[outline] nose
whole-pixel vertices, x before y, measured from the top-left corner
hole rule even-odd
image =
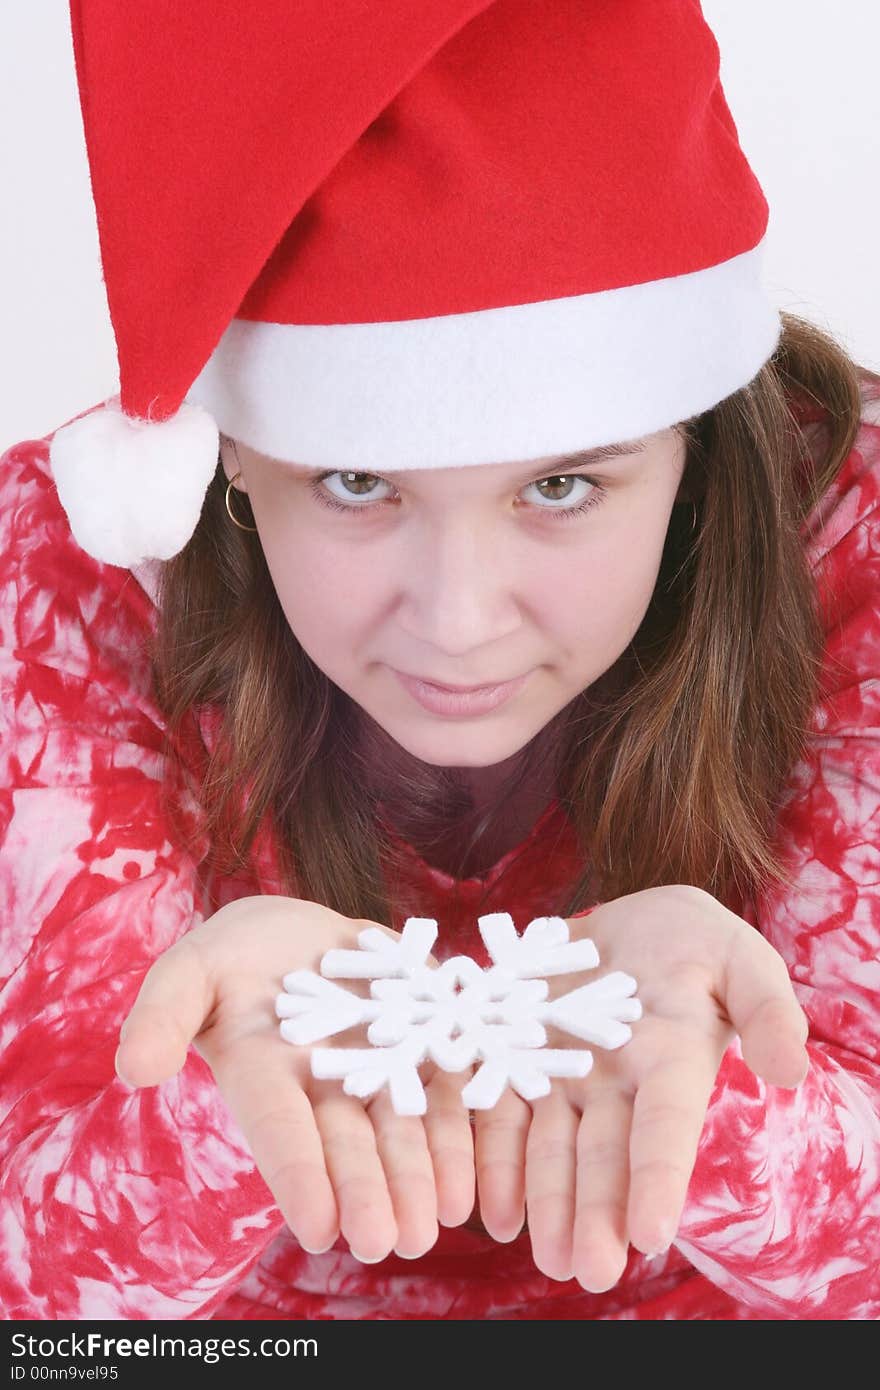
[[[493,544],[493,537],[473,518],[462,511],[432,528],[430,536],[418,535],[409,554],[401,604],[401,623],[413,639],[448,658],[465,657],[472,651],[479,651],[517,631],[522,622],[515,575],[516,557],[500,543]]]

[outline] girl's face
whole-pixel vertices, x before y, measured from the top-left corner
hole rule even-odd
[[[670,428],[633,443],[617,456],[576,463],[556,455],[530,461],[379,474],[321,470],[279,461],[223,439],[222,456],[227,480],[242,472],[234,488],[247,492],[274,587],[292,631],[313,662],[413,756],[435,766],[484,769],[514,757],[566,705],[614,664],[639,628],[655,587],[667,528],[684,468],[686,441]],[[488,712],[451,715],[426,709],[394,671],[450,685],[473,686],[526,679],[507,699]]]

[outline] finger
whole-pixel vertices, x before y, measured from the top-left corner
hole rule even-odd
[[[572,1277],[572,1246],[575,1210],[578,1124],[580,1117],[561,1087],[554,1088],[550,1095],[533,1103],[533,1113],[526,1144],[525,1171],[526,1206],[533,1259],[538,1269],[549,1277],[565,1281]]]
[[[514,1239],[522,1229],[525,1219],[525,1155],[528,1131],[532,1116],[531,1106],[508,1088],[491,1109],[476,1112],[474,1131],[476,1176],[481,1220],[486,1229],[495,1240],[506,1242]]]
[[[403,1258],[418,1258],[435,1244],[438,1234],[436,1189],[433,1166],[421,1116],[400,1116],[394,1110],[387,1088],[383,1088],[366,1108],[374,1129],[377,1151],[383,1167],[392,1203],[397,1232],[394,1249]]]
[[[311,1106],[298,1075],[298,1058],[286,1056],[271,1058],[262,1040],[244,1038],[226,1054],[215,1050],[207,1057],[219,1087],[237,1121],[259,1168],[294,1236],[311,1252],[329,1248],[339,1236],[337,1204],[325,1161],[324,1148]]]
[[[807,1074],[809,1058],[805,1045],[809,1029],[808,1021],[796,998],[785,962],[754,927],[745,923],[734,935],[724,972],[725,1004],[731,1023],[740,1035],[744,1060],[756,1074],[771,1084],[791,1088],[798,1086]]]
[[[452,1227],[464,1223],[474,1209],[476,1190],[473,1130],[469,1111],[461,1099],[461,1091],[472,1073],[471,1069],[458,1073],[447,1073],[439,1070],[426,1084],[427,1108],[423,1121],[434,1170],[438,1220],[441,1225]]]
[[[336,1198],[340,1228],[357,1258],[367,1262],[375,1262],[386,1257],[397,1243],[398,1233],[391,1193],[378,1149],[374,1127],[363,1101],[340,1093],[337,1086],[325,1087],[316,1082],[312,1100],[315,1119],[321,1138],[327,1169]]]
[[[587,1084],[586,1098],[577,1133],[576,1203],[572,1247],[572,1274],[584,1288],[595,1293],[607,1291],[619,1281],[627,1262],[628,1245],[627,1204],[630,1180],[630,1138],[633,1119],[632,1098],[618,1086],[611,1084],[602,1085],[594,1075]]]
[[[645,1254],[656,1254],[669,1246],[678,1228],[717,1071],[716,1053],[697,1038],[692,1049],[665,1056],[645,1074],[634,1099],[629,1148],[630,1180],[627,1220],[630,1241]]]
[[[142,983],[134,1004],[122,1025],[115,1064],[120,1079],[135,1087],[156,1085],[177,1073],[184,1064],[189,1045],[201,1030],[213,1005],[213,987],[197,947],[187,934],[161,955],[151,966]]]

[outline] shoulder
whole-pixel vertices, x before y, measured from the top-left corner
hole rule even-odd
[[[76,786],[107,780],[125,768],[136,777],[159,778],[165,762],[167,721],[154,693],[152,643],[158,614],[153,603],[128,570],[95,560],[75,542],[53,481],[49,461],[50,437],[18,443],[0,456],[0,722],[13,732],[0,756],[0,780],[5,787]],[[187,738],[179,740],[181,756],[190,762],[201,750]]]
[[[79,798],[100,786],[106,798],[135,798],[120,814],[141,832],[151,818],[158,825],[158,813],[148,815],[138,799],[147,783],[179,782],[184,771],[200,777],[205,754],[204,727],[198,718],[187,718],[169,740],[167,717],[155,694],[152,647],[159,616],[153,600],[129,570],[95,560],[76,543],[54,485],[49,459],[51,436],[17,443],[0,456],[0,726],[12,735],[0,741],[0,785],[5,789],[75,789]],[[9,808],[0,793],[0,839]]]
[[[862,405],[858,430],[851,448],[831,483],[802,526],[802,535],[811,569],[820,577],[833,585],[844,578],[844,568],[873,550],[876,558],[880,533],[880,385],[864,377],[861,385]],[[819,442],[824,436],[822,416],[807,417],[800,415],[809,436],[812,431]]]
[[[149,682],[146,644],[155,627],[155,603],[131,571],[96,561],[76,544],[55,487],[49,461],[50,434],[44,438],[16,443],[0,456],[0,628],[4,648],[18,659],[62,667],[68,675],[107,680],[114,687],[136,686],[145,693]]]
[[[802,534],[815,584],[817,602],[825,633],[819,704],[816,714],[816,729],[826,738],[835,734],[847,738],[866,734],[877,725],[880,664],[880,383],[863,378],[861,418],[855,440],[830,485],[803,524]],[[876,760],[876,739],[869,755]]]
[[[70,894],[79,912],[121,889],[139,892],[152,873],[187,875],[207,847],[200,835],[201,811],[188,789],[184,772],[201,769],[202,744],[189,720],[169,745],[167,721],[154,695],[151,644],[157,610],[129,571],[97,561],[76,545],[48,467],[50,437],[18,443],[0,455],[0,731],[0,893],[17,908],[3,947],[12,955],[27,949],[52,893]],[[178,797],[173,822],[165,798],[169,792]],[[2,855],[3,847],[14,844],[17,853]]]

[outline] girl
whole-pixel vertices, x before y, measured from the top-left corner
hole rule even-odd
[[[740,149],[718,80],[718,48],[694,4],[439,4],[414,19],[406,5],[344,5],[294,18],[280,1],[249,21],[197,4],[166,28],[94,0],[71,6],[77,70],[121,373],[121,398],[3,456],[4,723],[3,1299],[10,1318],[870,1318],[878,1315],[878,1167],[876,669],[880,646],[880,383],[814,327],[769,308],[756,271],[768,208]],[[426,1115],[396,1116],[382,1091],[367,1104],[310,1075],[309,1052],[280,1039],[272,1005],[282,977],[375,924],[394,937],[411,914],[438,919],[437,962],[461,951],[487,964],[475,923],[487,911],[510,911],[518,927],[552,912],[637,980],[644,1011],[630,1042],[530,1104],[513,1092],[471,1118],[458,1097],[465,1078],[425,1067]],[[119,138],[151,153],[135,218]],[[324,100],[331,62],[339,106]],[[137,83],[118,55],[137,53]]]

